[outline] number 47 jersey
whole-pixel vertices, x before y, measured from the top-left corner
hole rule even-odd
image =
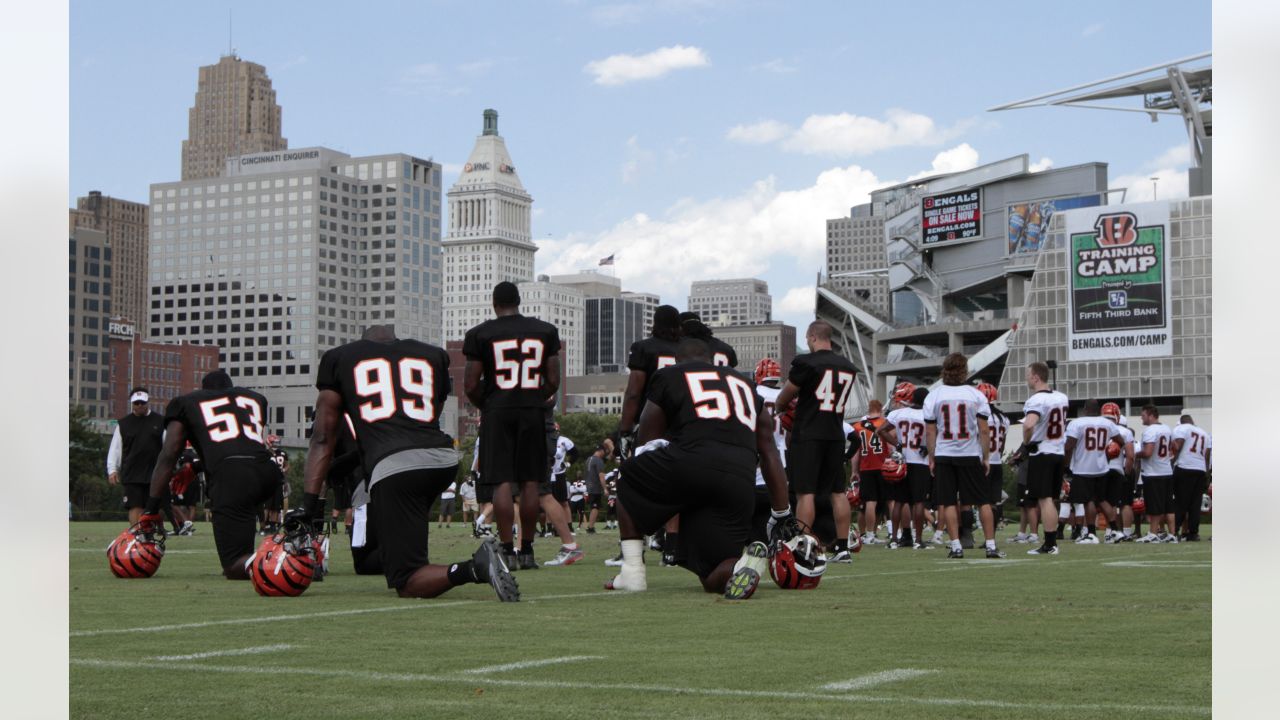
[[[224,460],[234,457],[244,457],[271,462],[271,455],[265,446],[263,424],[267,416],[268,404],[266,398],[257,392],[243,388],[236,387],[223,390],[199,390],[173,399],[166,408],[165,424],[176,420],[184,425],[189,439],[203,462],[208,473],[216,477],[218,468]]]
[[[366,474],[370,475],[380,460],[402,450],[452,447],[452,438],[440,430],[439,419],[442,406],[449,393],[449,355],[443,348],[413,340],[398,339],[390,342],[360,340],[326,351],[321,359],[316,382],[317,389],[338,392],[357,438]]]
[[[792,428],[792,442],[803,440],[842,440],[846,437],[843,429],[845,408],[853,388],[856,370],[849,360],[829,350],[823,350],[796,356],[792,362],[787,380],[799,388],[794,422]]]
[[[559,353],[561,344],[556,326],[536,318],[515,314],[491,319],[469,330],[464,337],[463,352],[468,360],[481,362],[483,366],[483,395],[486,403],[482,409],[501,408],[542,408],[545,404],[545,393],[542,389],[547,362]]]

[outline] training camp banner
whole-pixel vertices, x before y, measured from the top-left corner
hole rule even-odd
[[[1168,252],[1169,214],[1167,203],[1152,202],[1066,211],[1068,290],[1068,357],[1070,361],[1172,356],[1171,288]]]

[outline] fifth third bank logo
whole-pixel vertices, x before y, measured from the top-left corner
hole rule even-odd
[[[1127,292],[1123,290],[1114,290],[1109,292],[1108,304],[1110,309],[1123,309],[1127,308]]]

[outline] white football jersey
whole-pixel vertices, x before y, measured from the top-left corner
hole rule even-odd
[[[1024,404],[1024,412],[1028,415],[1035,413],[1038,417],[1030,441],[1039,443],[1037,451],[1030,454],[1035,455],[1053,454],[1064,455],[1064,449],[1069,401],[1066,395],[1054,390],[1044,390],[1032,394]]]
[[[906,407],[893,410],[885,419],[896,429],[897,437],[904,460],[907,464],[927,464],[927,460],[922,450],[926,449],[924,410]]]
[[[1153,445],[1154,449],[1151,456],[1142,460],[1142,472],[1144,476],[1155,477],[1172,475],[1171,457],[1172,451],[1172,432],[1170,428],[1162,423],[1156,423],[1145,427],[1142,437],[1143,448],[1149,443]]]
[[[1182,440],[1182,446],[1174,464],[1183,469],[1203,471],[1207,470],[1206,456],[1212,447],[1212,439],[1210,434],[1197,426],[1190,424],[1179,424],[1172,430],[1172,440]]]
[[[1109,464],[1106,454],[1106,448],[1112,437],[1119,434],[1118,430],[1111,420],[1098,416],[1084,416],[1071,421],[1067,429],[1067,437],[1076,439],[1070,462],[1070,470],[1074,475],[1087,476],[1102,476],[1108,472]]]
[[[935,455],[949,457],[982,457],[984,450],[980,442],[979,418],[985,419],[990,416],[990,406],[985,396],[972,385],[942,385],[929,392],[924,402],[922,411],[925,422],[936,425]]]
[[[1010,423],[1007,417],[1001,413],[996,412],[993,407],[991,415],[988,419],[989,429],[989,465],[1001,465],[1005,450],[1008,431]]]
[[[759,383],[756,387],[757,394],[762,398],[765,408],[774,419],[774,428],[773,435],[784,469],[786,465],[786,434],[782,427],[782,416],[774,416],[775,401],[781,390],[780,388],[766,386]],[[762,470],[757,465],[756,476],[756,486],[765,486]]]
[[[553,475],[565,472],[564,464],[567,453],[575,447],[573,441],[566,436],[560,435],[557,439],[556,444],[555,457],[553,469]]]
[[[1109,460],[1109,469],[1124,472],[1125,458],[1124,448],[1130,448],[1134,441],[1134,434],[1129,428],[1122,424],[1116,425],[1116,429],[1121,433],[1123,446],[1122,451],[1117,457]]]

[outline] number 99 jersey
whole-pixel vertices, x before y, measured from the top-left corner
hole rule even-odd
[[[206,471],[214,478],[222,461],[232,457],[244,457],[270,462],[271,456],[264,443],[263,421],[267,416],[268,404],[266,398],[257,392],[243,388],[235,387],[227,389],[209,390],[202,389],[173,399],[166,408],[165,425],[176,420],[184,425],[189,440],[203,462]]]
[[[756,423],[763,406],[763,400],[756,392],[753,384],[730,368],[703,362],[686,362],[659,370],[650,383],[647,399],[662,408],[667,422],[667,434],[677,446],[687,447],[701,441],[712,441],[746,448],[754,453],[756,449]]]
[[[481,362],[483,366],[483,395],[485,404],[482,410],[494,408],[543,408],[545,404],[544,378],[547,362],[558,355],[561,344],[556,326],[535,318],[516,314],[494,318],[484,322],[468,331],[464,337],[463,352],[467,360]]]
[[[374,468],[380,460],[401,450],[452,447],[452,438],[440,429],[439,418],[443,404],[449,393],[449,356],[442,348],[414,340],[398,339],[391,342],[360,340],[329,350],[321,358],[316,383],[317,389],[337,392],[341,397],[344,410],[350,418],[360,449],[366,476],[371,476]]]

